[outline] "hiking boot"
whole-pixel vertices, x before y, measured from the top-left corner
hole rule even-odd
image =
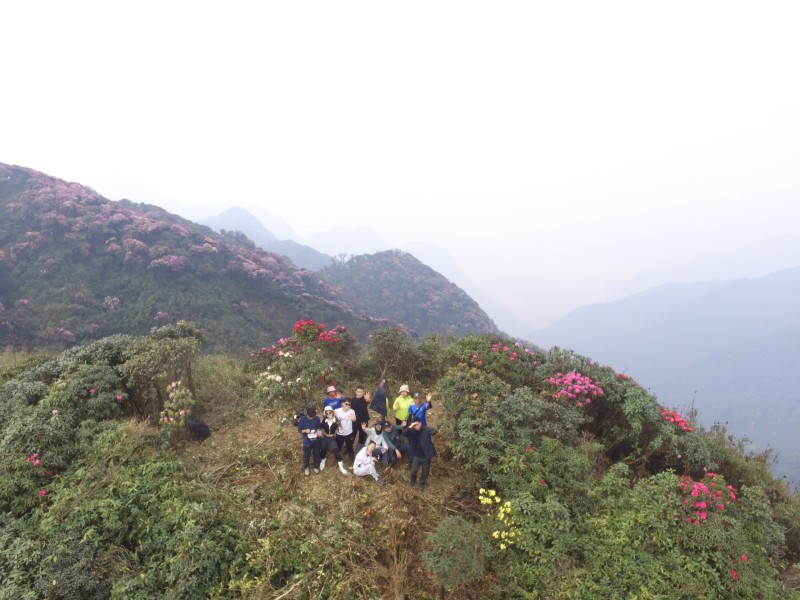
[[[416,476],[412,476],[410,480],[410,481],[412,485],[416,485]]]
[[[340,461],[339,460],[338,465],[339,469],[341,473],[345,475],[349,475],[350,474],[344,467],[342,462]]]
[[[317,474],[321,471],[320,470],[316,468],[314,468],[314,473]]]
[[[322,459],[320,462],[319,470],[321,471],[324,470],[326,461],[326,459]]]
[[[376,483],[380,486],[382,486],[384,485],[384,481],[382,478],[378,477],[379,478],[375,479]]]
[[[308,475],[308,468],[307,466],[305,471],[306,475]]]

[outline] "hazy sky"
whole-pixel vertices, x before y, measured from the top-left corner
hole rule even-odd
[[[109,198],[150,202],[198,221],[233,205],[270,210],[304,237],[336,227],[369,226],[401,247],[423,240],[447,249],[464,275],[521,316],[517,335],[545,324],[576,306],[608,298],[608,283],[713,252],[733,251],[761,238],[800,233],[800,43],[797,2],[339,2],[87,2],[41,1],[6,3],[1,12],[0,162],[19,164],[92,187]]]

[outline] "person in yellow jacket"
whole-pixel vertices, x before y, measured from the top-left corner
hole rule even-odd
[[[395,400],[393,404],[393,409],[395,412],[396,424],[404,426],[409,417],[409,408],[413,403],[413,399],[411,395],[407,384],[403,384],[400,388],[399,393],[400,394]]]

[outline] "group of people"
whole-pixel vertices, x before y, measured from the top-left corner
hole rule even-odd
[[[411,395],[408,384],[401,386],[397,397],[390,407],[385,388],[386,381],[382,379],[373,397],[362,385],[357,385],[354,398],[347,398],[333,385],[328,386],[322,405],[322,417],[318,416],[316,406],[309,406],[298,422],[298,431],[303,437],[303,467],[305,475],[310,475],[312,456],[314,474],[324,470],[329,450],[333,455],[340,472],[345,475],[350,475],[343,462],[343,451],[348,453],[354,475],[364,477],[370,476],[381,486],[384,482],[376,465],[388,470],[397,467],[403,457],[411,467],[410,478],[412,485],[416,485],[419,474],[419,489],[424,489],[428,479],[432,460],[437,454],[432,438],[437,429],[427,426],[427,415],[432,407],[432,396],[429,392],[424,399],[421,393]],[[379,414],[377,420],[370,426],[370,409]],[[394,423],[387,416],[394,414]]]

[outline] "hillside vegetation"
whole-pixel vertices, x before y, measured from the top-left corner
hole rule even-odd
[[[457,286],[449,282],[442,282],[442,276],[406,252],[391,250],[368,255],[359,255],[335,262],[318,272],[320,277],[339,290],[342,298],[349,303],[362,307],[366,314],[385,318],[420,334],[428,332],[453,333],[457,335],[468,333],[498,333],[497,328],[475,301]]]
[[[51,356],[6,350],[0,363],[0,598],[556,598],[798,598],[799,498],[769,473],[769,455],[750,455],[722,428],[707,430],[660,405],[632,379],[579,355],[554,349],[546,354],[492,334],[463,336],[446,344],[436,334],[415,342],[400,328],[378,329],[362,352],[347,329],[306,320],[251,355],[247,364],[224,356],[200,355],[204,335],[188,322],[164,326],[145,336],[112,336]],[[320,402],[326,383],[351,391],[359,381],[371,386],[384,375],[392,399],[401,383],[433,394],[432,425],[440,429],[434,440],[439,451],[425,492],[409,485],[405,467],[386,474],[386,486],[328,469],[306,478],[301,471],[301,439],[289,416],[301,405]],[[211,425],[213,435],[202,444],[191,440],[182,421],[199,415]]]
[[[705,422],[725,422],[736,435],[747,435],[760,448],[771,446],[777,453],[777,469],[800,484],[800,438],[796,435],[800,422],[800,392],[787,384],[787,374],[793,373],[800,358],[800,320],[796,312],[800,299],[800,266],[758,278],[662,286],[620,301],[583,307],[536,334],[536,341],[569,347],[623,371],[635,373],[639,381],[665,402],[685,406],[692,404],[700,409]]]
[[[222,235],[153,206],[126,201],[111,202],[83,185],[66,182],[23,167],[0,164],[0,347],[37,348],[45,346],[61,349],[119,333],[144,336],[154,326],[189,318],[207,333],[208,350],[242,353],[260,340],[276,339],[299,318],[313,317],[346,326],[353,335],[364,342],[370,331],[404,320],[411,322],[416,298],[410,297],[381,312],[377,319],[357,295],[345,294],[310,271],[298,268],[286,257],[262,250],[236,230]],[[470,323],[479,332],[493,327],[489,318],[453,284],[428,269],[425,282],[429,286],[426,310],[448,315],[437,324],[428,319],[418,334],[430,331],[463,333],[463,323]],[[408,273],[410,258],[397,265],[397,272]],[[369,273],[364,272],[360,280],[368,283]]]

